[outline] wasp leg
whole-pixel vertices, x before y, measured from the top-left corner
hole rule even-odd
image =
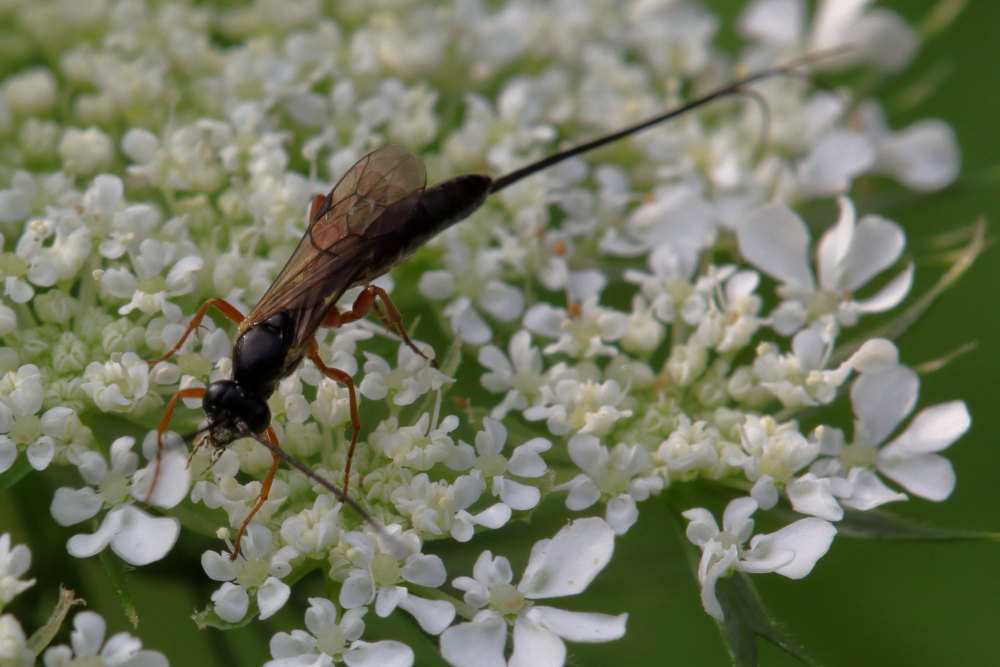
[[[320,358],[318,352],[318,347],[315,340],[312,340],[308,354],[309,358],[323,374],[329,378],[346,386],[349,392],[350,414],[353,431],[345,465],[343,490],[346,495],[348,491],[352,459],[361,427],[358,404],[354,382],[349,374],[339,369],[327,366]]]
[[[168,429],[175,408],[178,400],[189,398],[202,398],[206,392],[205,388],[189,388],[177,392],[168,402],[162,417],[157,427],[157,450],[153,478],[145,499],[146,504],[150,502],[157,485],[161,468],[162,461],[163,437]]]
[[[230,557],[230,561],[235,561],[240,552],[241,541],[251,521],[267,500],[281,459],[277,454],[272,452],[273,462],[267,474],[262,482],[261,489],[255,504],[241,525],[235,539],[233,551]],[[273,427],[269,425],[265,431],[266,437],[276,448],[280,448],[279,442]]]
[[[407,346],[422,358],[427,359],[436,367],[436,363],[428,358],[414,343],[407,333],[403,323],[401,314],[394,304],[385,290],[375,285],[368,285],[359,294],[355,300],[350,311],[343,313],[334,308],[328,314],[323,323],[323,327],[337,327],[363,318],[370,312],[374,311],[377,317],[387,330],[396,332]]]
[[[180,348],[192,332],[199,327],[201,322],[209,308],[214,306],[224,315],[229,319],[236,324],[240,324],[246,318],[237,308],[221,298],[213,298],[206,301],[198,310],[192,318],[187,328],[179,340],[172,349],[162,356],[156,359],[147,362],[151,367],[160,361],[164,361],[172,357]]]

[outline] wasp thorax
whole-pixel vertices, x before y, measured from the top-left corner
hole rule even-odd
[[[269,424],[271,419],[270,411],[265,399],[259,395],[248,391],[231,380],[213,382],[207,389],[203,398],[203,407],[210,424],[209,435],[211,444],[221,447],[247,434],[241,425],[245,426],[252,433],[261,434]]]

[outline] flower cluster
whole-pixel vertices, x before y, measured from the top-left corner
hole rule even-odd
[[[611,559],[615,540],[639,520],[643,503],[669,498],[673,486],[704,479],[734,491],[720,528],[708,508],[684,506],[706,612],[724,618],[715,584],[736,571],[804,577],[827,551],[847,511],[868,511],[911,496],[943,501],[955,487],[954,471],[941,455],[971,424],[961,401],[917,409],[919,380],[891,340],[866,333],[865,316],[896,310],[910,292],[914,272],[901,227],[852,197],[853,184],[879,174],[917,191],[940,190],[956,177],[960,158],[950,127],[936,119],[893,130],[876,101],[812,87],[803,77],[775,75],[753,86],[769,111],[766,127],[753,105],[723,100],[711,114],[690,114],[587,158],[572,158],[490,198],[474,217],[447,230],[379,285],[390,291],[425,359],[374,320],[316,332],[320,358],[356,378],[363,423],[349,491],[381,530],[298,471],[282,466],[232,559],[232,540],[255,506],[273,456],[250,438],[189,457],[180,439],[155,433],[170,395],[231,376],[231,327],[212,311],[171,358],[149,365],[179,342],[197,306],[219,296],[247,314],[304,233],[306,205],[371,149],[398,142],[422,157],[433,181],[466,172],[507,173],[567,143],[606,133],[723,86],[739,72],[762,71],[811,53],[803,67],[891,72],[906,66],[918,43],[916,32],[892,12],[826,0],[812,14],[797,0],[753,0],[738,19],[745,46],[736,58],[713,44],[719,20],[695,1],[621,3],[605,0],[425,6],[417,2],[332,7],[261,0],[239,7],[101,0],[85,11],[69,0],[38,7],[26,0],[1,10],[29,44],[58,41],[63,51],[0,81],[0,272],[0,473],[21,476],[55,464],[77,468],[82,485],[57,489],[50,513],[59,524],[92,526],[68,541],[71,555],[89,557],[107,548],[134,566],[166,557],[193,516],[221,518],[228,549],[203,554],[204,575],[220,584],[199,620],[222,628],[272,616],[292,599],[292,588],[311,570],[325,577],[327,597],[310,596],[303,629],[274,635],[269,665],[408,665],[416,655],[401,641],[365,641],[365,614],[412,616],[450,664],[562,664],[567,642],[606,642],[624,635],[626,615],[569,613],[538,602],[582,592]],[[306,361],[278,384],[268,403],[281,446],[326,480],[343,480],[352,417],[348,391]],[[552,536],[539,534],[519,584],[507,557],[483,550],[470,576],[455,576],[434,542],[468,542],[528,516],[546,497],[585,514]],[[76,654],[98,655],[104,622],[77,615]],[[802,516],[770,534],[755,534],[751,515],[781,507]],[[823,422],[812,409],[850,398],[854,429]],[[199,401],[179,400],[171,428],[196,431]],[[46,653],[46,664],[70,664],[66,647]],[[16,593],[23,567],[0,583]],[[133,425],[124,436],[106,424]]]

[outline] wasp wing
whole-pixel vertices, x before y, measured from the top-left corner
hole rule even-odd
[[[290,350],[307,344],[331,308],[365,268],[381,235],[396,229],[409,219],[424,190],[426,177],[422,161],[401,146],[387,146],[364,156],[349,170],[316,210],[302,239],[281,272],[240,327],[241,332],[282,311],[287,311],[292,318],[294,337],[289,343]]]

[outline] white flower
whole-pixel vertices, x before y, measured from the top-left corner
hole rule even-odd
[[[764,46],[808,53],[820,53],[826,50],[843,49],[836,57],[821,59],[816,65],[828,68],[842,68],[868,62],[884,71],[896,71],[906,67],[916,51],[919,41],[918,33],[893,11],[883,8],[868,9],[873,0],[822,0],[816,10],[811,27],[805,25],[806,8],[802,0],[756,0],[745,9],[740,20],[740,33],[746,37],[760,40]]]
[[[400,535],[399,525],[387,527],[387,534],[374,536],[359,532],[348,532],[341,540],[348,545],[347,557],[352,564],[341,589],[340,602],[345,609],[353,609],[374,603],[377,616],[385,617],[398,607],[413,615],[422,629],[429,634],[437,635],[449,625],[454,617],[455,609],[449,602],[442,600],[431,600],[412,594],[402,582],[433,588],[439,587],[447,581],[444,565],[439,556],[420,553],[420,541],[415,534]]]
[[[419,532],[434,536],[440,536],[448,533],[459,542],[465,542],[473,538],[475,525],[497,528],[505,524],[510,517],[509,508],[500,503],[473,516],[466,510],[479,499],[484,489],[484,482],[475,475],[462,475],[452,483],[443,480],[432,482],[426,473],[420,473],[407,482],[398,486],[392,491],[390,499],[398,512],[409,518],[412,526]]]
[[[2,614],[0,618],[0,663],[6,667],[30,667],[36,664],[36,657],[27,645],[27,638],[18,620],[12,614]]]
[[[239,557],[233,562],[229,553],[209,551],[204,552],[201,559],[202,567],[211,579],[225,582],[212,596],[216,613],[225,621],[236,623],[244,618],[249,608],[249,593],[255,593],[260,619],[266,619],[280,610],[289,599],[291,588],[279,579],[288,574],[291,569],[286,560],[274,553],[272,532],[266,527],[258,524],[250,524],[242,538]],[[235,584],[229,580],[236,580]]]
[[[900,434],[886,442],[914,409],[919,391],[919,379],[911,369],[897,364],[859,375],[852,388],[851,397],[855,417],[854,440],[848,443],[839,429],[823,428],[820,439],[822,457],[810,470],[820,478],[831,478],[832,486],[826,493],[835,495],[843,506],[860,510],[869,510],[888,502],[905,499],[905,495],[895,492],[878,479],[876,471],[896,482],[910,492],[933,501],[945,500],[954,489],[956,480],[951,462],[936,453],[948,447],[970,428],[970,418],[964,402],[956,401],[935,405],[921,410]]]
[[[921,120],[898,132],[894,133],[889,129],[881,108],[875,101],[867,100],[857,109],[866,131],[876,145],[875,171],[888,174],[909,188],[920,191],[935,191],[948,185],[957,177],[961,161],[954,130],[944,122],[936,119]]]
[[[63,487],[56,490],[49,510],[60,525],[69,526],[89,519],[105,508],[110,508],[94,534],[77,534],[68,540],[67,549],[72,556],[82,558],[95,555],[109,545],[116,554],[131,565],[143,565],[162,559],[175,544],[181,524],[174,517],[153,517],[131,504],[131,479],[136,470],[138,458],[131,450],[135,442],[134,438],[124,437],[115,440],[110,447],[111,467],[98,452],[86,451],[74,456],[80,474],[89,485],[79,489]],[[164,451],[161,477],[154,501],[166,507],[177,505],[187,492],[186,457],[175,448]]]
[[[35,580],[21,580],[20,577],[29,569],[31,562],[31,553],[27,546],[23,545],[10,546],[10,533],[0,534],[0,610],[19,594],[34,584]]]
[[[376,431],[369,436],[369,442],[373,451],[391,460],[397,465],[417,470],[428,470],[436,464],[447,460],[456,446],[450,434],[459,426],[458,418],[453,415],[446,416],[440,424],[434,427],[430,413],[424,412],[412,426],[399,427],[395,419],[389,419],[380,423]]]
[[[480,348],[477,359],[481,365],[489,369],[481,378],[482,386],[494,393],[506,392],[504,398],[492,409],[490,416],[498,420],[503,419],[510,410],[523,410],[537,394],[544,382],[542,354],[539,349],[531,344],[531,333],[521,328],[511,337],[508,348],[509,360],[497,346],[489,345]]]
[[[360,393],[370,400],[381,401],[391,392],[393,404],[401,406],[410,405],[425,394],[439,389],[452,380],[432,366],[429,360],[418,355],[406,345],[399,345],[396,368],[394,369],[382,358],[374,354],[366,352],[365,375],[359,386]]]
[[[490,418],[483,418],[484,429],[476,433],[474,449],[466,443],[462,442],[447,463],[450,468],[461,471],[472,470],[491,484],[492,493],[512,510],[528,510],[534,508],[542,498],[538,487],[524,484],[510,478],[510,475],[531,478],[539,478],[546,474],[548,467],[540,454],[551,448],[551,443],[543,438],[534,438],[514,448],[508,460],[502,453],[507,436],[507,430],[501,422]]]
[[[570,439],[567,447],[571,459],[583,472],[567,482],[554,487],[555,491],[569,490],[565,505],[571,510],[578,511],[585,509],[604,497],[607,501],[605,519],[618,536],[624,534],[637,520],[639,515],[637,504],[663,488],[663,479],[650,472],[648,452],[639,445],[618,444],[612,449],[602,446],[598,438],[589,434],[577,434]]]
[[[197,283],[197,275],[204,265],[204,258],[193,254],[175,256],[185,251],[178,244],[161,242],[151,238],[144,238],[135,249],[128,249],[133,271],[120,267],[96,271],[95,276],[109,295],[122,299],[128,299],[129,303],[120,307],[118,313],[125,315],[137,309],[146,314],[161,312],[171,321],[178,321],[182,315],[180,308],[167,299],[187,294],[193,291]],[[161,276],[165,269],[167,275]]]
[[[784,302],[771,314],[772,326],[781,334],[791,334],[807,323],[831,318],[834,325],[853,326],[862,314],[883,312],[896,306],[907,294],[912,282],[913,266],[909,265],[874,295],[864,300],[856,300],[854,294],[870,280],[894,264],[902,254],[905,242],[903,231],[897,224],[875,215],[866,215],[856,222],[853,204],[845,196],[838,199],[840,214],[837,224],[824,234],[817,251],[818,287],[809,262],[809,234],[805,223],[784,204],[769,204],[758,209],[738,230],[740,250],[753,265],[782,283],[778,291]]]
[[[114,148],[112,140],[106,133],[95,127],[91,127],[84,130],[72,128],[67,129],[60,141],[58,151],[64,167],[68,172],[77,175],[90,175],[108,168],[114,156]]]
[[[476,306],[501,322],[511,322],[520,316],[524,307],[524,297],[520,289],[511,286],[499,280],[500,272],[499,254],[495,252],[475,251],[461,243],[451,243],[445,258],[446,269],[427,271],[421,276],[418,288],[425,297],[436,300],[450,300],[443,312],[449,319],[453,331],[459,335],[463,341],[472,344],[483,344],[490,340],[493,334],[491,327],[477,310]]]
[[[536,405],[523,410],[524,417],[530,421],[546,420],[547,429],[554,435],[563,435],[573,432],[583,432],[601,436],[609,432],[616,421],[632,416],[632,410],[616,407],[629,399],[616,380],[607,380],[601,383],[572,377],[555,380],[554,385],[543,387],[544,401],[548,405]]]
[[[324,598],[311,597],[305,615],[305,624],[308,631],[296,630],[291,633],[278,632],[270,640],[270,650],[273,659],[265,663],[265,667],[330,667],[336,662],[342,662],[350,667],[408,667],[414,663],[414,656],[411,648],[397,641],[387,640],[371,643],[360,640],[365,628],[362,618],[368,609],[362,607],[346,611],[338,623],[336,609],[332,602]]]
[[[98,408],[106,412],[121,412],[130,411],[135,404],[146,398],[149,387],[150,366],[134,352],[127,352],[104,363],[93,361],[85,369],[80,389],[87,394]]]
[[[166,667],[168,663],[164,655],[157,651],[143,650],[141,640],[124,632],[113,635],[105,643],[106,624],[103,618],[95,612],[84,611],[76,614],[73,623],[74,630],[71,634],[72,647],[63,645],[54,646],[46,650],[44,656],[44,667],[72,667],[83,664],[110,667]]]
[[[774,572],[793,579],[800,579],[809,574],[817,561],[826,553],[837,531],[829,522],[812,517],[799,520],[771,534],[753,536],[754,523],[750,516],[759,508],[753,499],[744,497],[730,501],[724,513],[722,531],[709,510],[698,508],[686,511],[682,514],[690,521],[686,533],[690,541],[702,549],[702,556],[699,566],[698,577],[702,587],[701,597],[704,608],[710,615],[722,621],[724,612],[715,594],[716,582],[735,568],[748,573]],[[741,546],[750,539],[749,550]]]
[[[603,642],[617,639],[624,635],[627,613],[616,616],[593,613],[572,612],[535,604],[535,600],[579,594],[584,591],[610,560],[614,545],[614,531],[603,519],[585,518],[574,521],[559,531],[554,538],[535,543],[520,583],[512,586],[513,574],[508,560],[485,551],[478,558],[471,577],[457,577],[452,584],[464,592],[465,603],[482,610],[470,621],[453,626],[443,633],[440,640],[441,654],[449,663],[458,667],[480,665],[532,665],[539,667],[563,665],[567,653],[562,640],[578,642]],[[513,651],[508,661],[505,656],[508,623],[513,625]]]

